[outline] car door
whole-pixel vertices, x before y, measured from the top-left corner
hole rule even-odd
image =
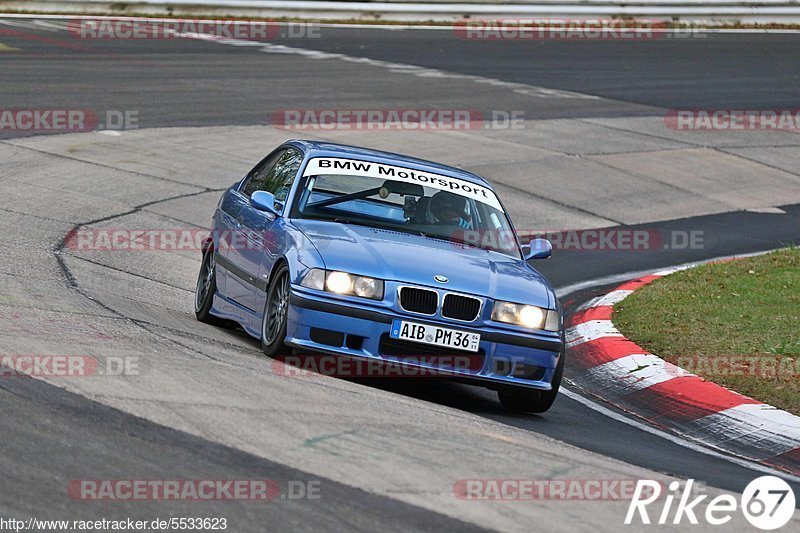
[[[282,148],[271,153],[250,171],[237,189],[231,191],[227,213],[235,213],[231,222],[230,242],[225,253],[225,263],[228,273],[226,284],[226,296],[231,300],[248,309],[253,311],[252,290],[256,278],[246,270],[247,248],[253,246],[251,240],[253,236],[248,229],[242,222],[246,216],[251,222],[253,217],[248,213],[244,213],[245,209],[250,207],[249,200],[253,192],[260,190],[262,185],[268,179],[269,173],[286,150]],[[266,212],[262,216],[267,217]]]
[[[286,220],[282,217],[276,217],[259,228],[258,234],[262,236],[263,250],[259,257],[252,257],[252,261],[259,261],[258,272],[258,281],[254,295],[255,308],[259,313],[263,311],[266,297],[266,288],[271,273],[276,261],[287,248],[287,236],[285,229]],[[282,215],[290,210],[287,201],[303,160],[303,153],[297,149],[289,148],[280,159],[274,168],[269,180],[265,183],[264,190],[273,194],[275,199],[275,209]],[[258,211],[251,207],[252,211]]]
[[[248,200],[239,212],[238,219],[240,226],[240,245],[232,251],[232,260],[241,270],[243,283],[240,284],[241,292],[236,301],[249,309],[257,311],[262,307],[267,278],[281,248],[277,243],[282,242],[284,237],[280,230],[281,225],[277,221],[278,217],[273,214],[256,209],[249,202],[249,196],[257,190],[271,192],[275,197],[275,209],[282,214],[288,194],[302,161],[302,152],[289,146],[274,155],[243,191]],[[267,267],[266,275],[261,271]]]
[[[237,191],[242,179],[225,192],[221,198],[215,214],[213,226],[214,230],[213,238],[217,254],[216,267],[216,282],[218,291],[224,296],[228,296],[226,282],[230,274],[228,260],[234,237],[239,225],[238,216],[243,204],[242,197]]]

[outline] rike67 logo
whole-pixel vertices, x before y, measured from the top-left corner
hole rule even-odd
[[[679,525],[685,517],[690,524],[695,525],[699,524],[698,515],[711,525],[723,525],[729,523],[739,508],[749,523],[759,529],[768,531],[777,529],[787,524],[792,518],[795,508],[795,496],[791,487],[786,481],[774,476],[762,476],[751,481],[742,493],[740,502],[731,494],[722,494],[705,503],[705,512],[701,514],[699,508],[708,495],[702,495],[690,500],[692,493],[693,479],[688,480],[681,491],[679,481],[672,481],[668,487],[669,493],[662,498],[662,483],[650,480],[638,480],[624,523],[628,525],[635,523],[664,525],[669,523]],[[656,511],[652,522],[648,511]],[[648,509],[649,505],[659,501],[655,508]]]

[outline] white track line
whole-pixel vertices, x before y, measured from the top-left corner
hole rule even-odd
[[[691,436],[712,432],[730,442],[740,444],[744,448],[756,450],[761,455],[754,457],[762,460],[781,455],[796,449],[800,440],[800,425],[798,425],[798,417],[790,413],[765,404],[742,404],[698,419],[689,424],[691,428],[686,433]]]
[[[48,22],[44,20],[35,19],[33,23],[37,26],[48,31],[63,31],[67,29],[67,24],[57,24],[52,22]]]
[[[649,269],[616,274],[576,283],[557,288],[555,291],[558,297],[561,298],[582,290],[597,286],[611,285],[654,274],[653,269]],[[666,267],[656,274],[663,274],[700,265],[713,262],[733,259],[753,257],[766,254],[776,250],[774,249],[744,254],[736,254],[680,264],[672,267]]]
[[[569,389],[562,387],[559,392],[571,399],[605,416],[628,425],[645,432],[662,438],[675,444],[700,453],[724,460],[742,467],[758,472],[776,476],[789,481],[800,483],[800,478],[779,470],[755,463],[733,456],[721,453],[714,450],[660,430],[613,411]]]
[[[590,99],[600,99],[599,96],[565,90],[553,89],[521,83],[508,81],[476,75],[464,74],[415,65],[348,55],[334,52],[328,52],[267,42],[227,38],[221,38],[215,35],[199,33],[176,33],[180,37],[197,39],[231,46],[259,48],[261,52],[272,54],[294,55],[316,60],[327,60],[332,59],[384,69],[392,73],[410,75],[427,79],[450,79],[490,86],[510,90],[515,93],[536,98]]]
[[[31,30],[38,30],[52,32],[60,31],[61,29],[65,29],[67,28],[52,29],[36,23],[40,21],[24,22],[16,21],[0,20],[0,24],[7,26],[24,28]]]

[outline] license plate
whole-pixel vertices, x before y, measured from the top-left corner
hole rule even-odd
[[[480,334],[436,326],[395,319],[392,323],[390,338],[408,340],[420,343],[464,350],[473,352],[477,352],[479,348]]]

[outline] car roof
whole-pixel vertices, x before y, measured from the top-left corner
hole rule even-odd
[[[461,179],[487,187],[491,189],[491,185],[482,177],[464,170],[443,164],[390,152],[322,141],[303,140],[293,139],[283,144],[291,144],[302,149],[308,158],[315,157],[338,157],[359,159],[400,166],[404,166]]]

